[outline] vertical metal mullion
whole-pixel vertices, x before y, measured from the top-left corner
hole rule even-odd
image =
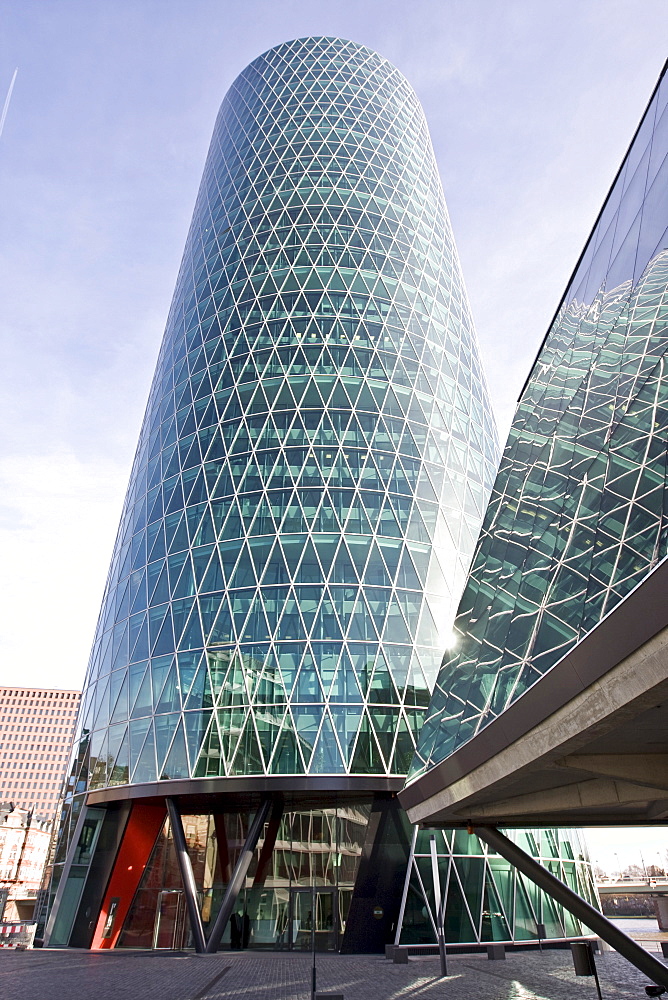
[[[414,858],[415,847],[418,833],[418,825],[414,829],[407,867],[406,876],[404,882],[400,908],[395,935],[395,946],[399,944],[401,932],[407,899]]]

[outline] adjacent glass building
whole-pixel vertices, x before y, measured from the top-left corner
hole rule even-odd
[[[423,829],[415,826],[410,861],[406,874],[395,943],[403,947],[433,945],[437,939],[437,917],[430,843],[432,835],[435,841],[441,896],[445,898],[444,931],[446,943],[450,945],[485,945],[492,942],[525,943],[547,938],[553,942],[581,936],[586,930],[580,921],[501,857],[495,854],[475,835],[464,830]],[[588,856],[578,830],[561,829],[557,830],[514,830],[508,835],[553,874],[594,906],[599,905]]]
[[[198,897],[189,923],[211,937],[219,913],[230,911],[225,934],[262,946],[300,948],[312,919],[321,947],[372,948],[384,945],[396,921],[410,837],[394,795],[402,787],[461,592],[496,468],[496,436],[463,281],[423,112],[409,84],[386,60],[362,46],[332,38],[307,38],[280,45],[256,59],[233,83],[218,116],[140,436],[87,674],[52,884],[55,896],[46,936],[50,944],[180,946],[184,940],[183,864],[189,865]],[[239,895],[229,896],[244,843],[252,855]]]
[[[665,69],[581,257],[521,395],[456,621],[457,644],[441,668],[411,771],[412,780],[429,771],[476,734],[541,677],[628,594],[668,552],[668,493],[666,489],[668,414],[668,83]]]

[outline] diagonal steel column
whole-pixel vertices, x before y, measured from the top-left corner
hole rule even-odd
[[[496,827],[476,826],[472,830],[495,852],[503,857],[544,891],[582,921],[613,948],[658,985],[668,988],[668,968],[623,932],[614,924],[503,834]]]
[[[170,798],[165,798],[166,804],[177,856],[194,944],[196,953],[202,954],[206,952],[206,942],[197,899],[197,890],[180,814],[174,800]]]
[[[252,857],[272,804],[271,796],[267,796],[260,804],[254,818],[233,872],[232,877],[227,887],[218,913],[210,933],[206,948],[206,953],[213,953],[217,951],[228,921],[231,915],[248,870]]]
[[[221,813],[217,812],[214,815],[214,827],[217,846],[216,855],[217,868],[220,874],[220,879],[223,883],[227,883],[230,879],[231,875],[229,853],[224,817]]]
[[[281,795],[277,795],[274,800],[270,819],[268,823],[267,830],[262,849],[259,858],[253,882],[253,886],[262,885],[273,854],[284,810],[284,803]]]
[[[434,834],[430,838],[430,849],[435,908],[435,915],[441,974],[442,979],[447,977],[447,963],[444,930],[444,913],[446,898],[446,893],[441,900],[441,891],[436,839]]]

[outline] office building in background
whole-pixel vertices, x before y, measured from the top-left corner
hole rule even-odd
[[[64,780],[68,769],[69,755],[80,696],[80,691],[16,687],[0,687],[0,802],[12,803],[21,808],[33,811],[44,819],[53,820]]]

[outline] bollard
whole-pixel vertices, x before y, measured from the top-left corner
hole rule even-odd
[[[315,994],[315,1000],[344,1000],[344,995],[341,993],[319,992]]]
[[[396,947],[393,954],[393,964],[408,964],[408,953],[407,949],[403,949]]]
[[[506,958],[505,946],[500,944],[487,945],[487,954],[488,960],[505,960]]]
[[[386,960],[390,960],[393,958],[395,946],[392,944],[385,944],[385,956]]]
[[[661,948],[662,954],[664,958],[668,958],[668,941],[662,941],[661,944]]]
[[[590,976],[594,975],[593,956],[589,942],[572,942],[570,946],[571,948],[575,972],[575,976]]]
[[[600,987],[594,956],[593,949],[590,942],[572,942],[570,945],[573,959],[575,974],[577,976],[594,976],[599,999],[602,997]]]

